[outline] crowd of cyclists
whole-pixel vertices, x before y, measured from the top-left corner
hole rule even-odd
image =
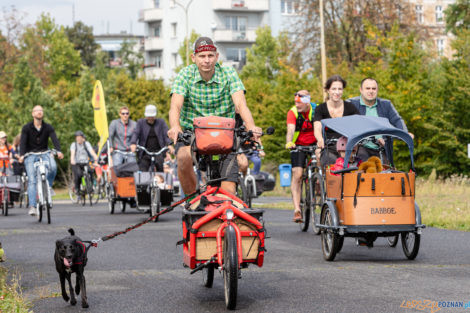
[[[162,148],[170,145],[170,149],[166,155],[158,156],[156,164],[158,173],[176,168],[182,189],[185,194],[192,194],[196,189],[197,176],[193,169],[190,147],[182,145],[177,140],[180,133],[193,127],[194,117],[211,115],[234,118],[237,116],[237,127],[244,124],[247,130],[252,132],[259,144],[257,150],[250,150],[249,153],[225,158],[222,165],[222,176],[227,178],[222,184],[222,188],[235,194],[239,172],[246,173],[249,159],[254,165],[252,173],[258,174],[261,166],[261,158],[265,156],[260,139],[261,129],[256,126],[246,102],[244,86],[235,70],[230,67],[222,67],[218,62],[218,51],[212,40],[207,37],[201,37],[196,40],[192,57],[194,63],[182,69],[175,78],[171,91],[171,104],[169,114],[169,128],[163,119],[157,117],[157,107],[151,103],[145,107],[144,116],[136,122],[130,118],[130,110],[125,105],[119,109],[119,118],[109,124],[109,153],[113,156],[107,161],[108,151],[104,150],[98,155],[86,138],[85,134],[78,129],[75,133],[75,140],[70,147],[70,163],[73,173],[74,193],[79,190],[84,164],[92,163],[95,168],[98,182],[101,178],[103,167],[107,162],[110,167],[121,165],[124,161],[135,162],[137,152],[139,171],[149,171],[150,157],[137,148],[140,146],[151,152],[157,152]],[[295,148],[299,146],[315,146],[317,159],[322,166],[337,163],[342,156],[342,148],[345,144],[345,139],[340,140],[340,135],[331,130],[326,130],[327,137],[334,139],[325,142],[322,132],[321,121],[326,118],[334,118],[357,114],[384,117],[388,119],[393,126],[407,131],[405,123],[389,100],[377,98],[378,84],[376,80],[368,77],[361,82],[359,96],[348,100],[343,100],[343,91],[347,83],[341,76],[335,75],[327,80],[324,88],[327,95],[326,101],[318,105],[313,102],[308,90],[301,89],[293,95],[293,106],[287,113],[286,148],[291,150],[292,175],[291,189],[294,211],[294,222],[303,222],[300,207],[300,188],[303,169],[307,153]],[[33,121],[24,125],[20,135],[16,137],[12,145],[7,142],[7,134],[0,130],[0,164],[3,175],[20,175],[24,169],[29,179],[28,187],[29,215],[37,215],[36,200],[36,184],[34,164],[38,158],[38,154],[25,155],[31,152],[43,152],[42,156],[49,165],[48,180],[50,189],[57,172],[57,166],[48,146],[48,140],[51,139],[58,158],[64,158],[59,141],[52,125],[43,122],[44,112],[42,106],[35,106],[32,111]],[[364,160],[373,155],[378,155],[379,147],[385,144],[382,137],[373,142],[369,142],[359,147],[354,156],[353,161]],[[130,206],[135,208],[136,202],[132,201]]]

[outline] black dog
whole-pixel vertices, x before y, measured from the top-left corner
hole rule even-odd
[[[83,308],[88,308],[89,306],[87,301],[84,271],[87,261],[87,254],[86,247],[79,237],[75,236],[75,233],[73,229],[69,229],[70,236],[66,237],[61,240],[57,240],[56,243],[55,256],[54,256],[56,268],[59,274],[63,299],[67,302],[70,300],[71,305],[75,305],[77,302],[75,294],[79,295],[82,291],[81,299]],[[76,278],[75,293],[72,286],[71,277],[71,273],[76,273]],[[65,278],[68,282],[70,291],[70,299],[67,294],[65,286]]]

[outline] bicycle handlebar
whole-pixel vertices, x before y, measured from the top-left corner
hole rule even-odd
[[[30,155],[41,155],[45,154],[50,153],[54,155],[55,155],[59,152],[57,150],[53,149],[48,149],[50,150],[46,150],[41,152],[31,152],[33,151],[25,153],[23,156],[25,158]]]
[[[131,151],[124,151],[115,149],[114,151],[113,149],[113,153],[116,153],[114,152],[119,153],[125,155],[131,155],[135,153]]]
[[[166,146],[161,149],[157,152],[152,152],[148,151],[145,147],[138,145],[137,144],[137,148],[140,150],[142,150],[147,154],[151,156],[157,156],[169,150],[168,146]]]

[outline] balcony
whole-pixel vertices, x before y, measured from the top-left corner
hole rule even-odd
[[[256,30],[254,29],[248,29],[244,31],[236,31],[228,29],[216,29],[214,32],[214,40],[217,42],[226,42],[224,43],[231,42],[236,43],[240,42],[249,43],[254,43],[256,39]]]
[[[148,9],[140,10],[139,13],[139,22],[148,22],[159,21],[163,19],[163,9],[157,8],[151,8],[153,9]]]
[[[269,0],[212,0],[213,10],[216,11],[227,11],[258,12],[269,11]]]
[[[145,51],[152,51],[159,50],[163,50],[164,46],[164,42],[162,38],[160,37],[146,37],[145,39],[144,48],[145,46]]]
[[[160,79],[164,79],[165,74],[163,68],[158,68],[154,66],[147,66],[144,70],[145,75],[147,79],[152,80]]]

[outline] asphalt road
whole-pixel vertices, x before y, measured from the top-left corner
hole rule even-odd
[[[253,266],[243,270],[238,293],[237,312],[437,312],[438,308],[404,307],[408,301],[460,301],[467,304],[470,300],[470,233],[427,228],[423,232],[420,251],[416,260],[410,261],[405,258],[400,244],[395,248],[390,248],[383,237],[377,240],[374,248],[356,247],[352,238],[346,238],[343,249],[333,262],[324,261],[319,237],[310,232],[301,233],[297,225],[291,222],[292,211],[267,209],[264,217],[270,238],[266,240],[267,251],[263,268]],[[20,274],[24,293],[33,304],[33,312],[221,312],[225,311],[222,275],[216,272],[213,289],[202,287],[202,274],[189,275],[189,269],[182,267],[182,248],[174,244],[181,239],[181,209],[163,215],[159,222],[145,225],[129,233],[103,243],[89,252],[86,272],[89,309],[82,309],[79,302],[75,308],[61,299],[58,275],[55,270],[53,258],[55,241],[68,235],[67,229],[73,227],[81,240],[89,240],[122,230],[148,216],[133,210],[125,213],[109,214],[105,202],[91,208],[56,202],[52,214],[52,224],[40,223],[26,214],[26,209],[12,209],[8,217],[0,216],[0,238],[8,259],[5,265]],[[438,312],[470,312],[470,309],[442,308]]]

